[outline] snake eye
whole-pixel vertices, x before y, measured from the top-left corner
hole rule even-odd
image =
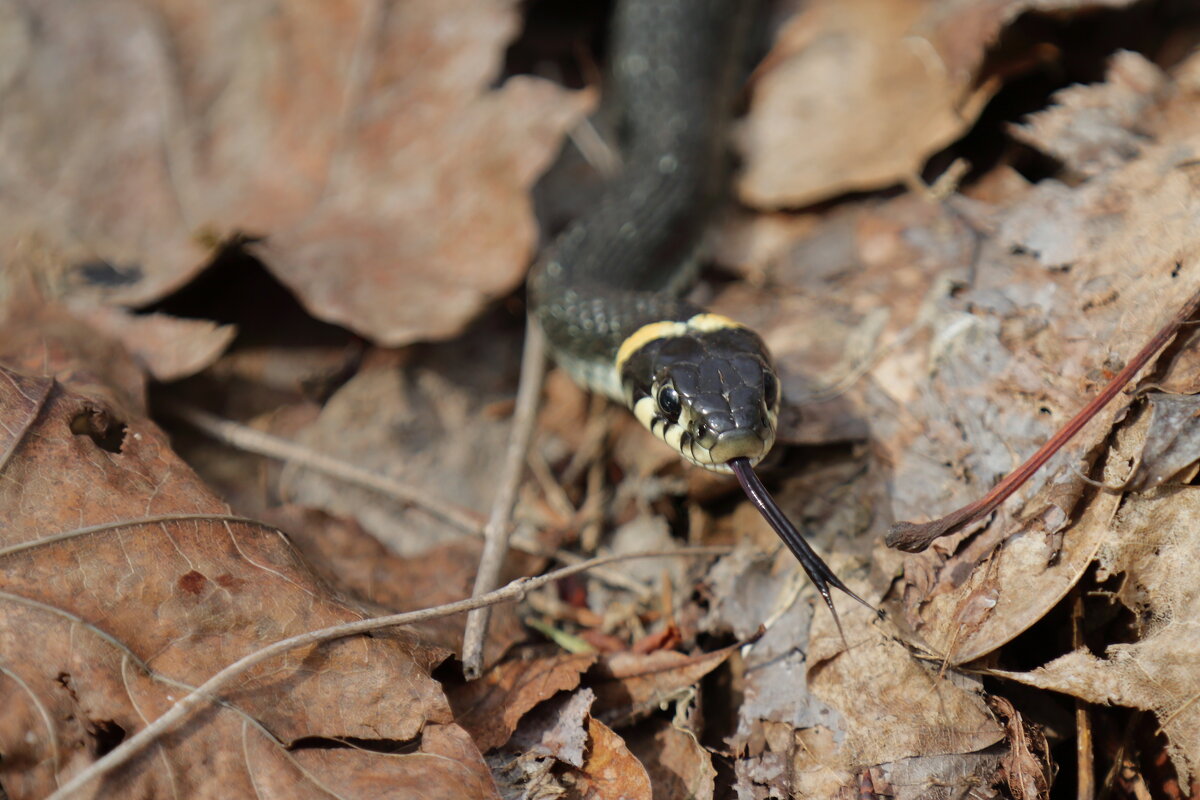
[[[681,405],[679,397],[675,389],[670,386],[664,386],[659,392],[657,400],[659,408],[663,414],[673,421],[677,419],[681,411]]]

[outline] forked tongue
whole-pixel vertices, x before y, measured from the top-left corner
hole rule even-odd
[[[819,592],[832,614],[842,639],[846,642],[840,619],[832,601],[829,586],[834,587],[878,614],[877,610],[847,587],[812,548],[785,515],[768,492],[755,472],[746,457],[732,458],[728,463],[747,496],[763,517],[795,556]]]

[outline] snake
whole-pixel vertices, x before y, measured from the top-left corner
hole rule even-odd
[[[622,167],[601,190],[593,205],[563,230],[533,267],[527,283],[530,314],[542,330],[552,358],[579,384],[625,405],[644,426],[690,463],[711,471],[735,475],[748,497],[797,558],[837,619],[828,588],[832,586],[867,605],[835,575],[776,505],[753,469],[774,446],[782,397],[780,381],[764,339],[746,325],[688,302],[684,296],[698,277],[704,233],[723,199],[727,125],[745,64],[753,3],[746,0],[618,0],[614,10],[605,104],[619,109],[616,129]]]

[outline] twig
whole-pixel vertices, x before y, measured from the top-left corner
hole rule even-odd
[[[1077,800],[1095,800],[1094,760],[1094,753],[1092,731],[1088,710],[1088,704],[1077,696],[1074,701],[1075,709],[1077,766],[1076,771],[1077,788],[1076,793]],[[1072,590],[1071,626],[1072,646],[1077,652],[1086,646],[1084,635],[1084,612],[1083,593],[1077,584]]]
[[[499,486],[484,531],[484,545],[475,579],[473,595],[478,596],[492,591],[499,583],[504,557],[507,552],[512,512],[520,485],[535,421],[545,370],[545,338],[539,325],[531,319],[527,323],[525,340],[511,434],[498,482]],[[462,653],[464,673],[469,681],[478,678],[483,672],[484,645],[490,618],[490,606],[483,606],[469,614],[465,626]]]
[[[580,564],[561,568],[541,576],[519,578],[492,592],[432,608],[339,624],[285,638],[245,656],[222,669],[194,690],[177,701],[164,713],[136,734],[77,774],[49,796],[49,800],[66,800],[90,782],[107,774],[127,762],[204,703],[218,700],[213,696],[232,681],[259,664],[294,649],[385,628],[405,626],[504,602],[520,600],[525,594],[547,584],[601,565],[640,558],[683,556],[687,557],[723,555],[729,552],[729,547],[694,547],[594,558]]]
[[[1176,314],[1129,362],[1098,395],[1023,464],[1007,476],[982,498],[938,519],[926,523],[898,522],[892,526],[885,540],[888,546],[909,552],[923,552],[935,539],[954,533],[992,513],[1089,422],[1095,414],[1115,397],[1151,359],[1162,348],[1173,338],[1183,324],[1195,314],[1200,306],[1200,291],[1196,291]]]
[[[300,465],[353,485],[359,486],[412,505],[448,523],[457,529],[475,536],[483,536],[483,522],[476,513],[432,497],[418,489],[290,441],[217,416],[186,404],[171,403],[165,406],[164,411],[219,441],[243,451],[284,461],[293,461]],[[568,551],[546,548],[534,539],[515,533],[511,538],[511,547],[535,556],[551,558],[565,565],[582,564],[583,557]],[[633,592],[643,599],[651,596],[651,590],[643,583],[627,575],[605,569],[598,569],[591,574],[609,585]],[[255,520],[242,520],[260,525]]]
[[[296,443],[222,418],[190,405],[172,403],[165,406],[164,411],[218,440],[242,450],[284,461],[288,461],[349,483],[368,488],[417,508],[462,531],[478,535],[482,519],[474,512],[430,495],[427,491],[378,474]]]

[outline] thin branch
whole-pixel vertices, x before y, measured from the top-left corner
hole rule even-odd
[[[478,535],[482,520],[475,512],[430,495],[428,491],[367,470],[353,464],[316,451],[292,441],[227,420],[187,404],[171,403],[164,408],[166,412],[217,440],[241,450],[296,464],[352,484],[370,489],[417,508],[462,531]]]
[[[919,552],[927,548],[935,539],[952,534],[988,516],[1008,498],[1072,438],[1142,370],[1155,354],[1170,342],[1182,325],[1200,310],[1200,291],[1196,291],[1176,314],[1128,363],[1101,392],[1021,466],[1007,476],[982,498],[938,519],[926,523],[898,522],[892,526],[885,540],[888,546],[909,552]]]
[[[534,426],[545,369],[546,348],[544,335],[539,325],[531,319],[527,323],[512,430],[498,482],[499,486],[484,531],[484,545],[475,579],[473,595],[478,596],[493,591],[499,582],[504,557],[507,552],[512,513],[523,474]],[[465,626],[462,654],[465,675],[469,681],[482,675],[484,648],[490,616],[490,606],[485,606],[469,613]]]
[[[82,771],[49,796],[49,800],[67,800],[90,782],[107,774],[127,762],[180,722],[191,712],[205,703],[217,701],[215,694],[257,665],[294,649],[377,630],[414,624],[504,602],[518,601],[527,593],[548,584],[601,565],[642,558],[661,557],[695,557],[725,555],[731,550],[727,547],[694,547],[641,553],[600,557],[575,565],[561,568],[541,576],[519,578],[492,592],[432,608],[339,624],[285,638],[245,656],[222,669],[190,693],[183,697],[146,727]]]

